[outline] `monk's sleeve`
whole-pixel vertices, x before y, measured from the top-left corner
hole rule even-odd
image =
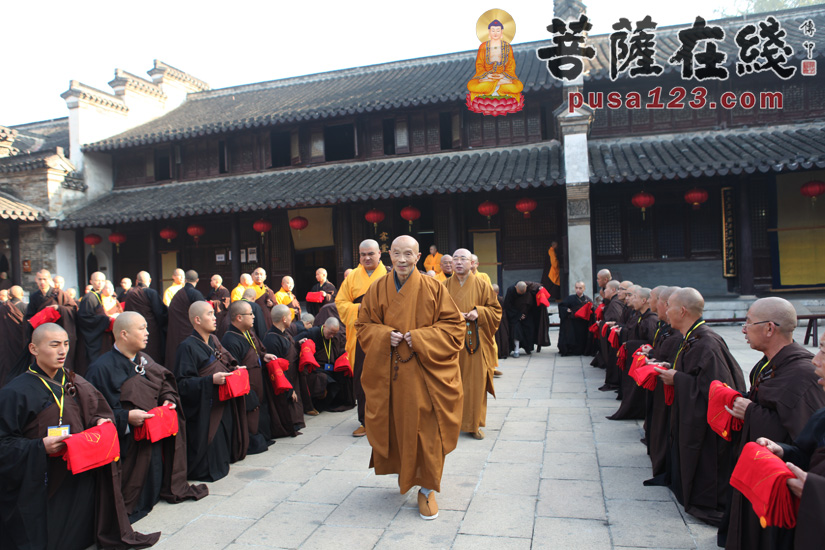
[[[821,546],[825,533],[822,520],[825,515],[825,478],[815,473],[808,473],[804,486],[799,506],[797,525],[795,531],[795,548],[815,548]]]
[[[12,492],[23,484],[30,482],[35,478],[30,476],[33,472],[43,472],[46,468],[46,456],[45,449],[42,439],[29,439],[23,436],[24,427],[30,422],[33,417],[27,410],[26,403],[26,397],[22,392],[6,391],[0,391],[0,479],[4,492]],[[42,473],[36,477],[37,485],[42,485]]]
[[[770,439],[776,442],[782,442],[786,433],[794,440],[801,432],[807,421],[823,404],[821,400],[823,392],[818,385],[812,385],[811,389],[799,396],[788,393],[787,399],[780,399],[768,406],[764,406],[755,401],[748,406],[745,413],[745,422],[749,425],[759,426],[759,435]],[[807,395],[815,391],[817,394]]]
[[[66,296],[66,300],[64,304],[58,304],[58,308],[57,310],[60,314],[62,319],[69,319],[74,323],[78,307],[74,299],[69,298],[71,297]]]
[[[479,316],[478,321],[479,330],[486,334],[492,339],[499,326],[502,315],[502,309],[497,298],[492,289],[489,285],[482,285],[484,288],[481,298],[476,306],[476,310]]]
[[[435,304],[434,321],[431,326],[426,326],[410,331],[413,343],[412,347],[422,364],[428,367],[436,367],[446,364],[452,365],[451,362],[464,344],[465,324],[463,317],[449,294],[448,290],[442,285],[433,285]]]
[[[174,372],[186,417],[194,416],[211,396],[212,376],[201,377],[198,372],[199,362],[190,346],[180,345],[177,350]]]
[[[105,419],[114,422],[115,418],[111,408],[102,393],[95,388],[91,383],[76,375],[75,382],[77,389],[77,400],[84,413],[83,418],[86,423],[86,429],[96,426],[101,419]]]
[[[168,369],[157,364],[156,367],[162,376],[161,388],[159,394],[158,405],[161,405],[164,401],[168,401],[177,405],[180,406],[180,400],[174,376]]]
[[[126,434],[128,426],[128,411],[123,408],[121,400],[121,396],[120,385],[113,378],[110,371],[115,365],[105,365],[99,364],[99,360],[91,365],[87,377],[87,381],[91,383],[103,396],[114,414],[114,422],[118,432],[121,437]]]
[[[335,304],[342,322],[348,327],[353,326],[359,315],[359,304],[354,303],[354,298],[352,295],[352,288],[348,277],[342,284],[335,297]]]
[[[366,354],[378,357],[385,356],[388,366],[391,355],[390,334],[395,328],[383,324],[380,303],[376,285],[373,285],[365,295],[357,315],[356,328],[358,341]],[[338,296],[343,295],[343,291],[346,280]],[[336,303],[341,314],[340,306]]]

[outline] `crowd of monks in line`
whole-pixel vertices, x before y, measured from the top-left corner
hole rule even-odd
[[[667,486],[689,514],[718,528],[717,545],[730,549],[821,549],[825,527],[825,335],[820,341],[816,356],[792,339],[798,316],[791,302],[777,297],[760,298],[751,305],[741,332],[751,348],[764,354],[750,372],[748,385],[724,339],[711,329],[703,318],[704,298],[695,289],[666,286],[646,287],[612,279],[609,269],[598,272],[599,295],[597,308],[584,293],[584,282],[575,284],[576,292],[558,305],[561,318],[559,349],[565,355],[595,355],[591,365],[605,369],[605,381],[600,391],[617,391],[620,404],[610,420],[644,420],[644,438],[653,471],[644,486]]]
[[[418,485],[419,515],[434,520],[445,456],[455,448],[461,432],[483,439],[488,395],[494,395],[499,360],[548,347],[548,292],[538,283],[519,281],[502,295],[478,267],[478,259],[466,248],[441,256],[433,246],[420,272],[418,242],[403,235],[392,242],[389,269],[380,262],[379,243],[369,239],[359,245],[359,265],[348,272],[338,290],[319,269],[304,313],[290,277],[284,277],[277,292],[266,286],[266,272],[259,267],[230,292],[215,274],[207,297],[197,290],[198,273],[176,269],[173,286],[160,296],[146,271],[111,304],[114,291],[101,272],[91,275],[89,290],[78,303],[44,269],[36,274],[37,288],[26,307],[0,290],[4,350],[0,350],[0,548],[84,548],[95,541],[103,548],[148,547],[161,535],[135,533],[130,524],[145,516],[160,499],[174,503],[206,497],[209,488],[191,481],[216,481],[247,454],[264,453],[277,438],[301,436],[305,415],[358,409],[358,426],[352,436],[368,436],[375,474],[396,474],[402,494]],[[723,339],[703,321],[704,298],[695,289],[660,286],[652,289],[612,280],[608,270],[598,273],[598,308],[585,294],[585,282],[575,283],[575,293],[558,303],[560,355],[594,355],[593,366],[606,369],[602,391],[617,391],[621,403],[611,420],[643,419],[653,476],[644,484],[668,486],[690,514],[719,528],[720,546],[740,548],[812,548],[818,544],[825,490],[825,336],[816,357],[792,340],[797,316],[791,304],[779,298],[760,299],[751,306],[743,332],[751,347],[766,354],[751,372],[750,389]],[[801,499],[796,528],[766,525],[745,496],[730,484],[732,470],[749,441],[789,462],[788,490]],[[76,474],[67,470],[71,434],[103,431],[109,422],[116,430],[120,459]],[[736,393],[723,410],[741,429],[720,435],[707,423],[713,384],[720,382]],[[162,418],[176,427],[155,441],[153,434]],[[651,383],[641,383],[636,366],[648,364]]]

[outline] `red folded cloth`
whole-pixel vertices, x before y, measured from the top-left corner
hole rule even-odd
[[[271,383],[275,394],[279,395],[294,388],[284,374],[283,366],[285,365],[288,370],[288,362],[284,359],[280,358],[269,362],[266,365]]]
[[[125,311],[125,302],[119,302],[120,307],[122,311]]]
[[[247,395],[250,391],[250,387],[249,376],[246,368],[238,368],[230,373],[226,378],[226,383],[219,387],[219,399],[223,401]]]
[[[314,341],[307,338],[301,346],[299,360],[299,371],[303,372],[307,369],[309,373],[320,367],[314,356],[316,349]]]
[[[725,406],[732,409],[734,400],[738,397],[742,397],[742,394],[721,381],[715,380],[710,385],[708,400],[707,417],[707,421],[712,430],[728,441],[732,441],[731,432],[741,430],[743,426],[743,421],[730,415],[725,409]]]
[[[348,353],[344,352],[334,363],[334,372],[344,372],[345,375],[349,377],[353,377],[353,370],[348,357]]]
[[[651,391],[655,390],[658,373],[654,370],[656,365],[650,364],[642,364],[629,372],[629,375],[636,381],[637,385]]]
[[[673,385],[664,384],[665,403],[669,406],[673,404],[675,396],[675,390]]]
[[[68,470],[75,475],[110,463],[120,459],[120,447],[116,428],[112,422],[106,422],[74,435],[65,440],[66,446],[62,454],[63,458],[66,462]]]
[[[619,348],[617,354],[617,365],[621,370],[625,370],[625,366],[627,354],[626,349],[626,343],[623,343]]]
[[[604,320],[604,314],[605,304],[603,303],[596,308],[595,312],[596,320],[600,321]]]
[[[578,309],[574,315],[577,318],[585,320],[589,320],[593,312],[593,307],[592,303],[588,302]]]
[[[610,326],[606,324],[603,324],[601,330],[601,336],[603,337],[607,337],[608,333],[609,329],[610,331]]]
[[[134,439],[139,440],[148,439],[152,443],[168,437],[177,435],[179,429],[177,411],[167,406],[158,406],[146,412],[155,416],[145,420],[143,425],[134,428]]]
[[[632,376],[634,370],[647,364],[648,360],[647,356],[637,351],[633,355],[631,364],[628,370],[628,374]]]
[[[612,326],[608,340],[612,347],[617,349],[620,347],[619,336],[619,331],[620,327]]]
[[[599,334],[599,327],[597,323],[594,323],[590,325],[589,330],[592,335],[594,339],[597,339]]]
[[[539,306],[543,305],[546,306],[550,306],[549,301],[550,295],[548,291],[542,287],[538,291],[536,295],[536,305]]]
[[[306,296],[306,301],[313,303],[322,303],[324,298],[323,293],[319,291],[317,292],[308,292]]]
[[[787,529],[795,528],[799,505],[799,499],[793,495],[787,485],[787,480],[795,477],[783,460],[755,442],[748,442],[744,447],[730,479],[730,485],[741,492],[750,502],[755,513],[759,518],[762,527],[774,526]]]
[[[46,323],[50,323],[54,322],[60,318],[60,313],[56,310],[50,307],[46,307],[32,317],[29,321],[30,325],[35,329],[41,325]]]
[[[109,325],[108,326],[105,330],[107,332],[112,332],[115,321],[116,320],[115,317],[110,317]]]

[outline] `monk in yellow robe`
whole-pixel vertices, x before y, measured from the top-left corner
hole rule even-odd
[[[436,245],[431,245],[429,251],[430,249],[430,254],[425,258],[424,263],[424,272],[433,271],[437,274],[441,273],[441,264],[442,254],[438,253]]]
[[[465,327],[463,318],[444,285],[419,273],[416,267],[420,254],[417,241],[409,236],[400,236],[391,245],[392,272],[371,286],[364,297],[356,325],[358,341],[366,353],[362,380],[367,398],[366,431],[372,450],[371,466],[378,475],[397,474],[400,491],[405,494],[414,485],[422,486],[418,493],[419,515],[425,519],[434,519],[439,514],[434,492],[439,492],[445,457],[456,447],[460,429],[463,399],[459,361],[459,351],[463,345]]]
[[[473,254],[471,256],[471,270],[474,275],[492,287],[492,282],[488,274],[484,272],[478,271],[479,263],[479,259],[477,255]]]
[[[292,291],[294,284],[292,277],[288,276],[284,276],[281,283],[281,287],[278,292],[275,293],[275,303],[285,305],[289,307],[292,313],[291,320],[293,322],[297,314],[300,318],[301,308],[299,303]]]
[[[495,345],[495,334],[502,316],[502,308],[490,284],[484,282],[472,272],[471,266],[473,261],[471,253],[465,249],[457,249],[453,255],[454,275],[444,285],[464,318],[465,328],[464,346],[460,352],[459,358],[464,396],[464,401],[461,430],[470,433],[477,439],[483,439],[485,435],[479,428],[486,425],[487,393],[495,396],[493,381],[494,372],[497,361],[497,349]]]
[[[440,282],[443,283],[449,279],[453,275],[452,260],[452,256],[448,255],[442,255],[440,262],[441,271],[436,274],[435,279]]]
[[[497,20],[493,20],[488,26],[489,39],[481,44],[478,50],[476,60],[476,74],[468,83],[467,87],[471,95],[471,100],[480,95],[491,95],[495,94],[517,98],[523,89],[523,83],[516,77],[515,70],[516,65],[512,46],[502,39],[503,29],[503,24]]]
[[[380,262],[380,249],[377,241],[369,239],[362,242],[359,246],[359,266],[346,277],[335,298],[335,302],[339,317],[346,327],[346,351],[353,365],[353,388],[357,405],[359,426],[353,433],[354,438],[366,435],[364,424],[365,410],[365,398],[361,380],[364,356],[363,351],[357,348],[356,330],[355,326],[362,298],[372,284],[387,273],[386,268]]]
[[[185,275],[183,269],[178,268],[173,271],[172,279],[174,283],[165,290],[163,297],[163,303],[168,307],[172,299],[177,292],[184,287],[184,279]]]
[[[231,303],[242,299],[245,290],[253,285],[253,281],[251,275],[245,273],[241,275],[239,284],[232,290],[230,295]]]

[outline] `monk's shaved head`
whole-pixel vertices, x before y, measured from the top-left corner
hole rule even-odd
[[[699,317],[702,316],[704,308],[704,300],[701,294],[696,289],[689,287],[685,287],[673,293],[669,299],[670,303],[676,301],[678,305],[685,308],[689,314],[695,317]]]
[[[244,286],[251,286],[253,282],[251,275],[246,273],[241,275],[240,280],[240,284]]]
[[[212,309],[212,305],[205,301],[196,301],[190,305],[189,312],[189,318],[190,322],[194,324],[195,317],[203,317],[208,311]]]
[[[459,248],[452,254],[453,258],[455,258],[455,256],[462,256],[467,258],[472,259],[473,255],[468,249],[463,248]]]
[[[144,271],[142,271],[137,274],[136,279],[136,283],[139,283],[145,286],[149,285],[151,281],[151,278],[148,272]]]
[[[244,291],[242,298],[245,300],[250,300],[254,301],[256,298],[257,294],[254,288],[249,288]]]
[[[193,284],[193,285],[197,283],[199,279],[199,277],[198,273],[194,270],[189,270],[185,272],[185,281],[188,283]]]
[[[523,281],[518,281],[515,286],[516,290],[519,294],[523,294],[526,292],[527,288],[527,284]]]
[[[359,244],[359,249],[369,250],[373,249],[376,250],[380,250],[378,242],[372,239],[366,239]]]
[[[63,341],[68,338],[67,332],[60,326],[54,323],[44,323],[36,328],[33,333],[31,343],[38,347],[47,342],[57,340]]]
[[[659,291],[658,300],[666,303],[674,291],[678,290],[678,287],[664,287]]]
[[[12,297],[18,299],[22,299],[24,295],[23,288],[18,285],[14,285],[9,290]]]
[[[500,288],[498,284],[492,284],[492,287],[495,293],[498,294],[499,294],[500,290]]]
[[[243,300],[239,300],[231,303],[228,310],[228,314],[230,318],[230,320],[234,320],[238,315],[240,315],[252,312],[252,308],[249,302]]]
[[[793,332],[797,325],[797,314],[792,304],[788,301],[782,298],[776,297],[767,297],[755,301],[750,308],[748,314],[751,318],[751,322],[771,321],[776,325],[778,330],[786,335],[792,335]]]
[[[392,242],[391,249],[396,249],[404,247],[408,247],[412,248],[415,252],[419,252],[419,242],[412,237],[408,235],[403,235],[398,237]]]
[[[132,311],[127,311],[119,314],[114,323],[112,331],[116,338],[121,331],[130,331],[141,325],[146,323],[145,318],[139,313]]]
[[[613,280],[612,280],[607,283],[606,288],[609,288],[615,291],[619,289],[620,285],[619,281]]]
[[[291,316],[290,308],[283,304],[276,304],[271,310],[271,319],[273,323],[280,323],[284,321],[285,317]],[[288,323],[288,319],[286,322]]]
[[[648,288],[642,287],[637,287],[634,291],[635,294],[643,299],[649,299],[652,291]]]
[[[333,317],[330,317],[325,321],[323,326],[331,328],[338,328],[340,327],[340,323],[337,318]]]

